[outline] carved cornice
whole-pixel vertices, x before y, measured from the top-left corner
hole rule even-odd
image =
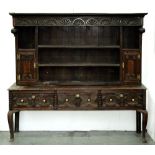
[[[14,26],[142,26],[143,24],[143,18],[139,16],[130,17],[122,16],[81,16],[77,17],[71,16],[72,17],[66,16],[59,17],[57,16],[43,15],[41,16],[15,16],[14,19]]]

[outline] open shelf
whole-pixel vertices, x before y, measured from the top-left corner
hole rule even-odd
[[[28,26],[30,27],[19,27],[18,30],[18,48],[21,49],[34,49],[35,47],[35,27]]]
[[[77,65],[78,64],[82,66],[85,64],[85,65],[89,65],[96,64],[97,66],[102,65],[111,65],[120,64],[120,50],[116,48],[115,50],[115,48],[109,49],[111,48],[104,49],[84,48],[71,48],[67,49],[63,48],[48,48],[42,49],[42,48],[38,50],[38,61],[39,65],[43,65],[44,64],[48,65],[49,63],[49,66],[53,64],[53,65],[57,64],[64,65],[73,64]]]
[[[20,55],[24,53],[24,56],[29,55],[34,55],[34,60],[38,68],[36,77],[38,77],[39,81],[42,82],[49,81],[55,83],[58,81],[62,83],[69,81],[72,83],[87,82],[91,83],[93,81],[97,83],[110,83],[120,82],[120,76],[122,76],[122,70],[121,65],[123,57],[124,51],[133,51],[133,53],[139,49],[141,45],[139,31],[140,26],[79,26],[40,26],[36,27],[32,26],[18,27],[17,44],[17,49]],[[25,58],[23,63],[27,63],[27,58]]]
[[[118,48],[119,50],[120,46],[119,45],[115,45],[103,46],[99,45],[101,46],[88,45],[90,46],[86,45],[79,45],[81,46],[75,45],[77,46],[73,45],[75,46],[71,45],[38,45],[38,48],[81,48],[79,49],[84,48],[90,48],[88,49],[93,48],[98,49],[102,48],[100,49],[109,48]]]
[[[47,85],[66,85],[64,86],[69,85],[79,85],[77,86],[84,85],[91,86],[95,85],[93,86],[102,85],[119,85],[122,83],[119,81],[115,81],[109,82],[105,81],[107,82],[101,81],[103,82],[93,81],[43,81],[45,82],[41,81],[40,81],[42,84]]]
[[[140,34],[139,30],[139,27],[137,26],[132,26],[134,27],[128,26],[124,27],[123,28],[123,49],[127,48],[130,49],[139,49],[140,46],[139,41],[139,32]]]
[[[39,67],[43,67],[46,66],[44,67],[48,66],[51,67],[49,66],[53,67],[53,66],[57,67],[55,66],[60,67],[64,67],[62,66],[67,67],[74,67],[75,65],[75,67],[79,66],[84,67],[107,67],[105,66],[110,67],[110,66],[113,67],[118,67],[121,65],[119,64],[111,64],[105,63],[107,64],[101,63],[93,63],[95,64],[91,63],[52,63],[54,64],[50,63],[48,64],[38,64]]]
[[[30,49],[32,48],[28,49],[23,49],[19,48],[18,51],[19,52],[29,52],[27,53],[31,52],[35,52],[37,50],[35,49]]]
[[[89,82],[93,81],[100,82],[112,82],[119,81],[120,78],[119,73],[119,68],[117,67],[39,67],[39,80],[43,82],[48,81],[58,81],[62,82],[69,81]]]
[[[90,46],[103,46],[120,45],[120,28],[117,26],[110,26],[112,27],[104,26],[67,26],[61,27],[63,26],[41,27],[41,25],[38,29],[38,38],[39,36],[38,43],[40,45],[54,45],[59,46],[57,45],[64,46],[85,46],[83,45]]]

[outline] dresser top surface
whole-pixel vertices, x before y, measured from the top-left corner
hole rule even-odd
[[[16,13],[12,12],[14,13],[9,13],[10,15],[15,16],[40,16],[45,15],[50,16],[48,15],[53,16],[142,16],[142,17],[148,14],[146,13]]]
[[[64,89],[62,90],[67,89],[73,90],[84,89],[82,90],[93,89],[91,90],[96,89],[105,89],[110,90],[115,89],[122,90],[129,89],[133,90],[146,89],[144,85],[136,86],[100,86],[102,85],[94,86],[96,85],[92,86],[89,86],[85,85],[81,86],[77,85],[78,86],[73,85],[75,86],[67,85],[42,85],[26,86],[20,86],[15,83],[7,90],[18,90],[16,91],[21,90],[48,90],[61,89],[59,90]]]

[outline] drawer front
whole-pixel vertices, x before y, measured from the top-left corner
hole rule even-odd
[[[98,109],[98,105],[96,101],[97,91],[81,91],[83,90],[76,91],[72,91],[68,90],[66,91],[58,91],[58,109],[61,110],[65,109],[66,110],[93,110]]]
[[[72,92],[74,91],[67,90],[69,91],[58,91],[58,109],[61,110],[93,110],[120,109],[128,109],[130,110],[139,108],[141,109],[145,107],[145,93],[142,92],[144,91],[120,91],[116,90],[108,91],[103,90],[87,91],[80,91],[82,90]]]
[[[12,100],[11,103],[12,103],[11,107],[14,109],[42,109],[42,108],[45,109],[53,109],[53,93],[30,93],[32,92],[28,93],[22,92],[20,93],[12,93],[12,98],[11,96]]]
[[[109,107],[119,107],[123,105],[122,103],[123,103],[122,97],[121,99],[120,96],[118,93],[104,93],[106,94],[102,94],[102,106],[103,108],[106,107],[104,108]]]
[[[128,109],[141,108],[145,107],[144,103],[146,102],[144,102],[145,98],[145,96],[142,92],[138,93],[140,92],[133,92],[135,93],[131,92],[114,92],[112,93],[103,93],[102,96],[102,108],[105,109],[103,108],[120,109]]]
[[[143,105],[144,101],[143,103],[144,97],[143,93],[127,93],[129,94],[125,94],[124,101],[125,106],[129,107],[127,106],[131,107],[129,106],[133,107],[132,106],[140,107],[145,105]]]
[[[46,110],[95,110],[122,109],[126,109],[130,110],[139,108],[140,109],[146,108],[145,107],[145,92],[143,91],[119,90],[85,90],[86,91],[82,90],[78,89],[80,90],[58,90],[47,92],[44,91],[40,92],[35,92],[37,91],[31,92],[15,92],[10,93],[10,109],[19,109],[26,110],[31,109]]]

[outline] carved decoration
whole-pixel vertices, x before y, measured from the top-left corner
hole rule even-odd
[[[144,106],[142,105],[143,103],[143,95],[141,94],[125,94],[124,98],[124,102],[125,106]]]
[[[98,90],[97,97],[96,101],[98,105],[98,108],[101,108],[103,103],[101,90]]]
[[[21,60],[24,61],[31,61],[35,58],[34,57],[33,55],[22,55],[21,53]]]
[[[68,18],[62,18],[60,21],[61,24],[64,25],[70,25],[71,24],[71,20]]]
[[[19,93],[16,93],[8,95],[10,96],[10,100],[9,103],[13,105],[15,107],[23,107],[21,106],[28,107],[34,107],[47,106],[52,107],[52,102],[53,104],[51,94],[39,94],[27,93],[29,94],[25,93],[21,94]]]
[[[78,109],[85,110],[85,109],[89,110],[109,108],[114,108],[114,107],[118,108],[129,107],[144,107],[143,103],[144,96],[143,98],[143,93],[126,93],[128,92],[122,93],[102,93],[101,90],[98,90],[97,97],[95,103],[95,98],[90,100],[91,101],[84,100],[85,96],[85,95],[75,99],[74,95],[62,102],[60,97],[58,101],[58,95],[56,90],[55,89],[54,93],[43,93],[45,94],[39,93],[13,93],[9,92],[9,99],[10,109],[15,108],[19,108],[23,107],[27,108],[32,107],[36,108],[43,107],[47,107],[56,110],[63,110],[61,109],[70,110],[74,110]],[[71,98],[74,97],[74,99]]]
[[[12,104],[13,99],[13,95],[11,91],[9,91],[9,110],[12,110],[13,102]]]
[[[82,100],[81,97],[77,97],[79,98],[75,98],[74,101],[73,101],[76,107],[80,107],[81,105]]]
[[[30,96],[32,95],[28,94],[26,94],[22,93],[24,94],[19,94],[17,93],[16,95],[16,93],[12,95],[12,102],[14,107],[23,106],[28,106],[32,105],[31,97]]]
[[[58,103],[59,103],[58,106],[58,110],[65,110],[63,109],[68,110],[92,110],[97,109],[97,103],[95,101],[96,95],[92,93],[83,93],[79,94],[71,93],[70,91],[68,92],[62,92],[59,94]]]
[[[103,106],[108,107],[119,107],[121,103],[120,96],[118,94],[112,93],[108,93],[110,94],[103,94]]]
[[[71,109],[75,109],[75,105],[69,101],[64,101],[63,103],[59,104],[59,110],[64,109],[62,110],[66,109],[64,110]]]
[[[53,96],[53,108],[54,110],[58,109],[58,95],[56,90],[55,89]]]
[[[72,25],[77,26],[85,26],[85,21],[81,18],[77,18],[73,20]]]
[[[140,29],[139,27],[139,32],[142,33],[144,33],[145,32],[145,28],[141,27]]]
[[[89,18],[86,22],[86,25],[98,25],[98,23],[99,23],[97,19],[93,18]]]
[[[14,26],[109,26],[107,25],[114,26],[142,26],[143,18],[141,17],[127,17],[119,16],[121,17],[109,16],[90,16],[68,17],[57,17],[51,16],[47,15],[49,16],[22,16],[14,17]]]
[[[135,51],[131,52],[125,51],[124,54],[124,60],[125,64],[124,77],[126,81],[134,81],[138,82],[139,80],[137,77],[139,73],[136,71],[140,69],[137,69],[135,71],[135,66],[137,66],[137,68],[140,68],[140,58],[139,60],[140,53],[139,51]]]
[[[15,37],[17,33],[17,29],[13,28],[11,29],[11,33],[15,34],[14,35]]]
[[[24,54],[20,54],[20,60],[18,60],[18,68],[19,66],[18,70],[18,74],[19,72],[21,79],[19,79],[23,81],[34,80],[34,55],[32,54],[28,55]]]
[[[98,91],[97,98],[98,108],[111,107],[134,107],[132,106],[137,107],[142,107],[143,101],[143,95],[141,93],[137,94],[125,93],[124,94],[120,93],[108,93],[104,94],[104,92],[102,95],[101,91]]]

